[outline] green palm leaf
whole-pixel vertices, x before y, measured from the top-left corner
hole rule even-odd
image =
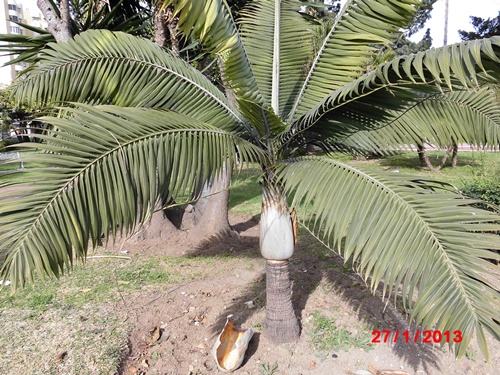
[[[2,278],[11,280],[14,289],[25,284],[27,279],[32,281],[35,273],[43,277],[45,274],[57,276],[73,263],[74,258],[85,258],[90,239],[95,247],[102,234],[116,236],[118,230],[129,234],[138,223],[146,221],[151,214],[157,201],[166,201],[172,197],[178,202],[195,199],[192,194],[198,186],[220,171],[227,162],[258,160],[263,158],[263,154],[236,133],[230,133],[187,116],[167,111],[109,106],[99,108],[80,105],[79,109],[65,108],[73,116],[69,118],[54,117],[43,119],[54,126],[52,135],[39,136],[47,142],[31,146],[46,152],[33,154],[26,159],[46,166],[37,170],[28,172],[21,182],[10,184],[10,190],[0,190],[2,201],[0,208],[0,253],[7,252],[7,257],[0,273]],[[23,190],[23,198],[19,199],[19,189]]]
[[[81,2],[77,1],[72,1],[72,6],[73,16],[70,20],[70,27],[73,34],[77,34],[86,30],[93,29],[103,29],[126,32],[133,35],[149,35],[148,20],[151,14],[145,5],[141,7],[138,2],[121,0],[110,4],[113,7],[104,6],[97,0],[82,0]],[[54,37],[45,29],[19,22],[10,21],[34,33],[34,35],[22,35],[0,34],[0,52],[4,52],[8,55],[12,55],[16,57],[4,64],[7,66],[21,62],[31,64],[29,68],[19,74],[23,74],[32,69],[34,63],[38,62],[39,58],[39,53],[50,43],[56,41]],[[60,17],[58,6],[52,1],[50,1],[56,13]]]
[[[30,104],[45,103],[54,103],[66,101],[85,102],[96,104],[113,104],[125,107],[148,107],[168,109],[191,116],[199,120],[227,130],[240,130],[245,124],[240,115],[231,107],[226,98],[211,82],[198,71],[179,58],[149,41],[123,33],[114,33],[104,30],[91,30],[76,36],[67,43],[49,44],[49,48],[44,49],[40,58],[42,64],[27,77],[14,85],[14,91],[18,98],[25,98]],[[250,126],[245,126],[250,134],[256,133]]]
[[[258,87],[266,102],[271,104],[277,114],[284,118],[291,108],[300,88],[298,83],[302,81],[305,75],[305,66],[312,53],[312,40],[311,27],[298,12],[302,3],[296,0],[274,1],[257,0],[252,2],[248,8],[241,12],[241,37],[246,49]]]
[[[299,95],[296,99],[289,117],[290,122],[317,105],[325,96],[358,78],[365,73],[367,64],[372,60],[379,50],[376,46],[385,45],[396,38],[400,28],[406,27],[413,19],[417,11],[416,5],[420,5],[419,0],[404,0],[400,1],[384,0],[348,0],[344,6],[332,28],[326,37],[312,64],[311,68],[303,84]]]
[[[412,318],[425,327],[452,331],[461,330],[464,340],[456,346],[457,357],[463,355],[475,332],[482,352],[488,357],[484,329],[500,340],[500,294],[484,275],[494,271],[495,267],[485,259],[500,259],[500,256],[489,250],[500,250],[500,242],[497,235],[488,233],[500,230],[500,216],[473,207],[475,201],[454,193],[453,188],[439,182],[419,180],[396,174],[369,174],[344,164],[327,158],[303,158],[281,165],[277,173],[289,194],[294,194],[292,206],[296,207],[303,224],[317,237],[332,249],[336,250],[346,259],[353,259],[356,270],[364,275],[366,281],[370,276],[370,287],[375,290],[382,281],[384,294],[399,291],[404,305],[412,309]],[[414,292],[418,297],[413,301]]]
[[[403,113],[442,90],[451,90],[455,88],[475,88],[487,78],[497,77],[499,73],[498,58],[500,42],[500,37],[489,38],[435,49],[408,56],[399,57],[390,62],[381,65],[375,70],[331,93],[322,99],[320,103],[293,122],[285,133],[280,137],[280,141],[285,145],[298,134],[302,132],[307,139],[307,131],[317,134],[323,134],[325,138],[336,138],[341,141],[356,132],[363,130],[371,130],[385,126],[393,122]]]
[[[443,147],[456,143],[463,143],[472,144],[479,147],[497,147],[500,142],[500,105],[494,91],[485,87],[478,91],[455,91],[430,97],[409,110],[385,127],[376,130],[357,132],[342,143],[354,149],[363,149],[370,152],[383,152],[387,150],[398,149],[402,146],[420,144],[424,141]]]
[[[259,91],[246,50],[238,33],[238,28],[231,15],[230,9],[225,0],[196,0],[192,1],[178,0],[164,0],[160,1],[162,7],[174,6],[174,16],[178,17],[178,29],[187,37],[198,38],[203,48],[219,57],[221,65],[221,73],[227,86],[235,95],[240,110],[259,131],[262,136],[267,133],[266,127],[268,124],[263,113],[259,111],[255,114],[255,105],[264,108],[268,106]]]

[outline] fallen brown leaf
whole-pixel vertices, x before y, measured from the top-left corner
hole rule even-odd
[[[56,363],[61,363],[67,355],[68,353],[67,351],[65,351],[61,353],[54,359],[55,364]]]
[[[159,326],[152,327],[149,331],[151,335],[151,344],[153,344],[157,342],[160,339],[161,335],[161,330]]]
[[[370,372],[374,375],[412,375],[407,372],[398,370],[377,370],[373,365],[369,364],[368,367]]]

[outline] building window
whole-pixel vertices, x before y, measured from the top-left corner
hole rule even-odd
[[[10,27],[11,33],[20,35],[21,33],[20,27],[16,26],[12,26]]]
[[[10,21],[19,22],[19,18],[16,16],[14,16],[10,15],[9,18],[10,16]]]
[[[14,4],[8,4],[8,9],[11,10],[17,11],[17,6]]]

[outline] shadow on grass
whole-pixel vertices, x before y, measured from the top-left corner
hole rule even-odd
[[[332,293],[345,301],[357,314],[359,319],[367,325],[370,331],[376,329],[386,329],[393,333],[398,329],[401,335],[405,331],[414,332],[415,327],[411,327],[400,312],[390,303],[382,299],[380,290],[374,295],[365,284],[362,278],[345,266],[343,259],[326,249],[310,236],[305,236],[297,248],[295,254],[290,263],[290,275],[293,285],[293,303],[297,316],[301,317],[311,295],[325,279],[329,288],[326,293]],[[234,256],[248,259],[249,264],[260,257],[257,237],[233,236],[235,237],[217,236],[202,243],[190,253],[187,257],[207,257]],[[264,260],[262,260],[262,271],[252,278],[231,301],[227,308],[234,316],[236,322],[246,322],[255,314],[265,308],[266,289]],[[427,371],[431,368],[439,369],[438,358],[439,349],[425,344],[409,342],[399,339],[392,348],[393,352],[416,371],[421,366]],[[211,330],[214,335],[221,332],[226,322],[226,316],[220,315]],[[258,223],[253,218],[234,227],[241,232]],[[248,359],[257,349],[258,343],[252,340]],[[250,308],[244,303],[253,301],[254,308]],[[301,335],[307,334],[301,324]],[[392,345],[380,343],[376,345]]]
[[[427,170],[427,167],[421,166],[417,152],[405,152],[400,154],[388,156],[383,158],[377,159],[380,166],[387,168],[404,168],[410,170],[418,171]],[[463,167],[467,166],[474,167],[482,165],[480,158],[475,152],[463,152],[459,151],[458,154],[457,167]],[[435,166],[439,165],[445,153],[444,151],[427,151],[427,154],[430,160]],[[450,157],[444,168],[450,167],[451,157]]]

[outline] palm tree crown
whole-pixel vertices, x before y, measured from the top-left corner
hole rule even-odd
[[[47,166],[27,175],[14,186],[27,189],[21,202],[10,189],[2,192],[0,247],[7,252],[1,276],[10,279],[14,287],[22,285],[35,274],[58,275],[77,258],[84,258],[89,242],[95,246],[102,233],[115,236],[118,231],[132,232],[138,223],[147,220],[159,198],[191,199],[194,188],[228,165],[249,161],[262,167],[263,205],[261,219],[261,251],[268,263],[268,297],[265,329],[269,337],[277,342],[294,340],[299,331],[291,303],[286,266],[295,249],[289,206],[296,209],[300,223],[333,250],[352,261],[374,290],[382,284],[384,293],[399,295],[417,323],[445,331],[462,330],[464,340],[456,345],[456,354],[462,356],[474,334],[486,356],[485,330],[500,340],[500,299],[494,286],[483,276],[493,268],[486,259],[500,259],[492,250],[500,250],[498,236],[500,216],[474,207],[476,201],[463,197],[449,184],[386,173],[372,174],[339,162],[328,153],[333,150],[386,151],[414,144],[423,138],[442,143],[451,139],[483,146],[500,144],[500,107],[484,84],[496,81],[500,72],[500,37],[474,41],[396,58],[367,72],[380,46],[388,44],[412,19],[420,2],[416,0],[348,0],[317,51],[313,47],[314,27],[300,13],[302,3],[297,0],[254,0],[236,24],[224,0],[198,1],[164,0],[164,6],[172,6],[182,34],[199,40],[206,50],[218,56],[229,99],[198,71],[151,42],[129,35],[100,30],[84,32],[67,43],[51,44],[41,53],[41,65],[16,85],[16,94],[32,102],[52,103],[73,102],[61,108],[61,116],[44,118],[52,126],[35,158]],[[285,275],[285,301],[275,302],[275,275]],[[307,145],[317,145],[327,153],[323,156],[307,156]]]

